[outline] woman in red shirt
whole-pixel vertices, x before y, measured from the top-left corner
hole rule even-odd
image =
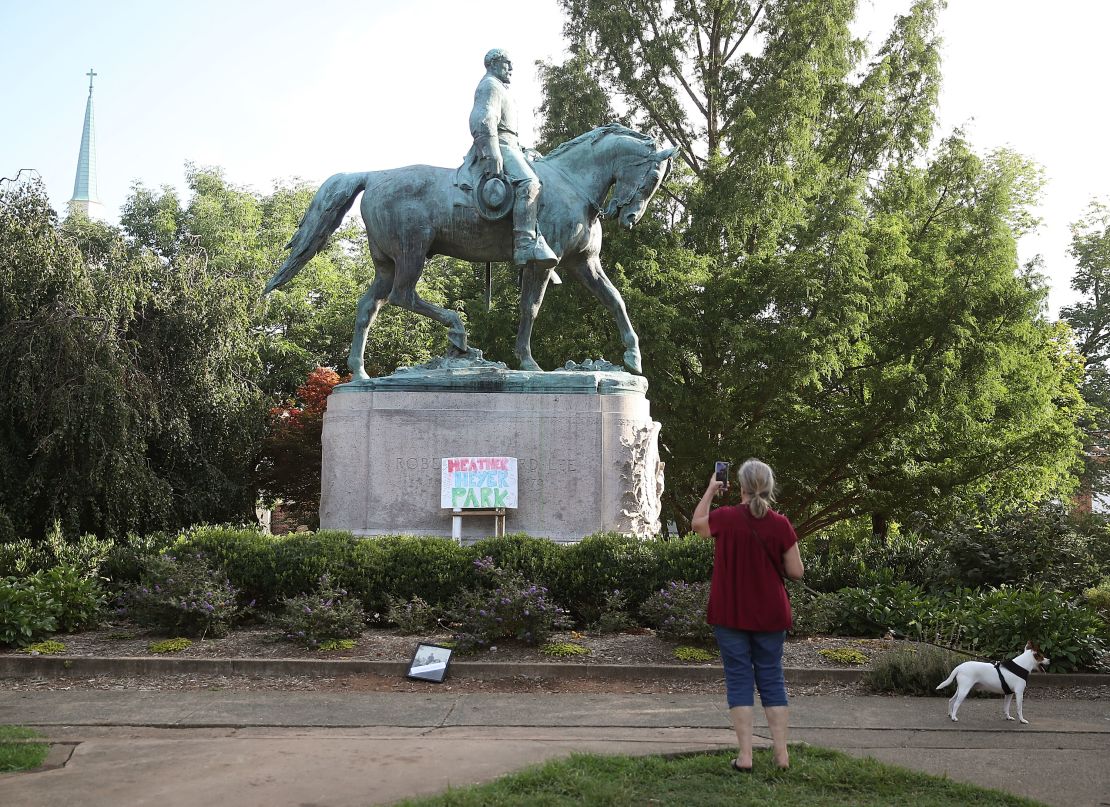
[[[754,687],[758,687],[760,698],[772,734],[775,764],[782,769],[790,766],[787,745],[788,708],[782,665],[782,655],[786,632],[792,626],[792,614],[782,578],[801,579],[804,571],[794,530],[788,519],[770,509],[774,488],[773,469],[759,460],[748,459],[738,471],[742,504],[711,509],[711,503],[727,484],[712,478],[694,513],[691,526],[702,537],[714,537],[715,547],[707,620],[712,625],[721,652],[730,714],[738,739],[739,755],[731,764],[738,771],[751,772]]]

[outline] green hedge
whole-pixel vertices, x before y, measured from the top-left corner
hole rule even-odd
[[[860,636],[877,636],[891,630],[915,639],[922,639],[956,647],[994,659],[1008,658],[1018,654],[1029,640],[1034,641],[1051,660],[1050,670],[1064,672],[1094,667],[1107,650],[1108,626],[1096,610],[1076,598],[1037,586],[1021,589],[1004,586],[980,589],[960,589],[945,593],[926,594],[920,587],[903,583],[867,589],[842,588],[829,603],[837,611],[829,621],[836,633]]]
[[[369,614],[384,614],[388,607],[387,594],[407,600],[417,596],[434,605],[447,605],[461,589],[475,585],[474,560],[491,556],[497,565],[551,589],[552,597],[582,623],[595,621],[609,591],[620,590],[634,611],[652,594],[676,579],[692,583],[709,580],[712,561],[712,542],[693,536],[668,540],[642,540],[614,533],[592,534],[579,543],[566,546],[521,534],[488,538],[463,548],[448,538],[397,535],[360,538],[342,530],[270,536],[251,528],[203,525],[189,529],[177,536],[145,541],[138,539],[114,549],[103,570],[113,588],[120,590],[137,581],[141,556],[165,551],[200,552],[223,571],[245,598],[264,608],[275,609],[284,598],[311,592],[325,572],[360,601]]]

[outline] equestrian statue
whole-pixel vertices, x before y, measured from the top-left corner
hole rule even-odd
[[[504,51],[496,48],[485,56],[486,73],[477,87],[470,123],[474,145],[458,169],[416,165],[387,170],[337,174],[324,181],[287,246],[291,253],[265,288],[264,295],[288,282],[323,248],[361,192],[361,211],[377,275],[359,302],[348,365],[354,382],[369,380],[363,364],[368,331],[386,301],[439,321],[448,328],[451,356],[476,357],[458,313],[423,300],[415,291],[428,257],[439,254],[473,262],[512,261],[521,272],[521,302],[515,351],[521,370],[541,370],[531,355],[531,332],[548,284],[560,282],[555,266],[578,278],[614,316],[625,348],[623,360],[628,371],[642,373],[639,344],[621,296],[606,275],[601,264],[602,218],[612,218],[628,230],[644,215],[647,204],[669,173],[676,148],[661,149],[653,138],[615,123],[602,126],[558,146],[545,156],[521,148],[517,139],[515,106],[508,91],[513,65]]]

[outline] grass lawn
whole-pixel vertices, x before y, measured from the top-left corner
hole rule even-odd
[[[8,726],[0,725],[0,773],[20,771],[37,767],[43,763],[49,753],[49,745],[36,743],[11,743],[6,740],[16,740],[31,739],[41,736],[33,730],[19,726]]]
[[[775,771],[769,751],[756,751],[753,774],[734,773],[728,764],[733,754],[694,755],[677,758],[579,755],[534,767],[483,785],[454,789],[435,797],[401,802],[405,807],[466,806],[498,807],[576,805],[681,805],[691,807],[702,805],[830,805],[911,805],[919,807],[934,805],[1037,805],[1033,801],[865,759],[857,759],[825,748],[792,746],[790,771]]]

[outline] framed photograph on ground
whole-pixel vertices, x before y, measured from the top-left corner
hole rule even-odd
[[[424,643],[419,643],[416,648],[406,676],[411,679],[428,681],[438,683],[444,681],[453,651],[454,649],[439,645]]]

